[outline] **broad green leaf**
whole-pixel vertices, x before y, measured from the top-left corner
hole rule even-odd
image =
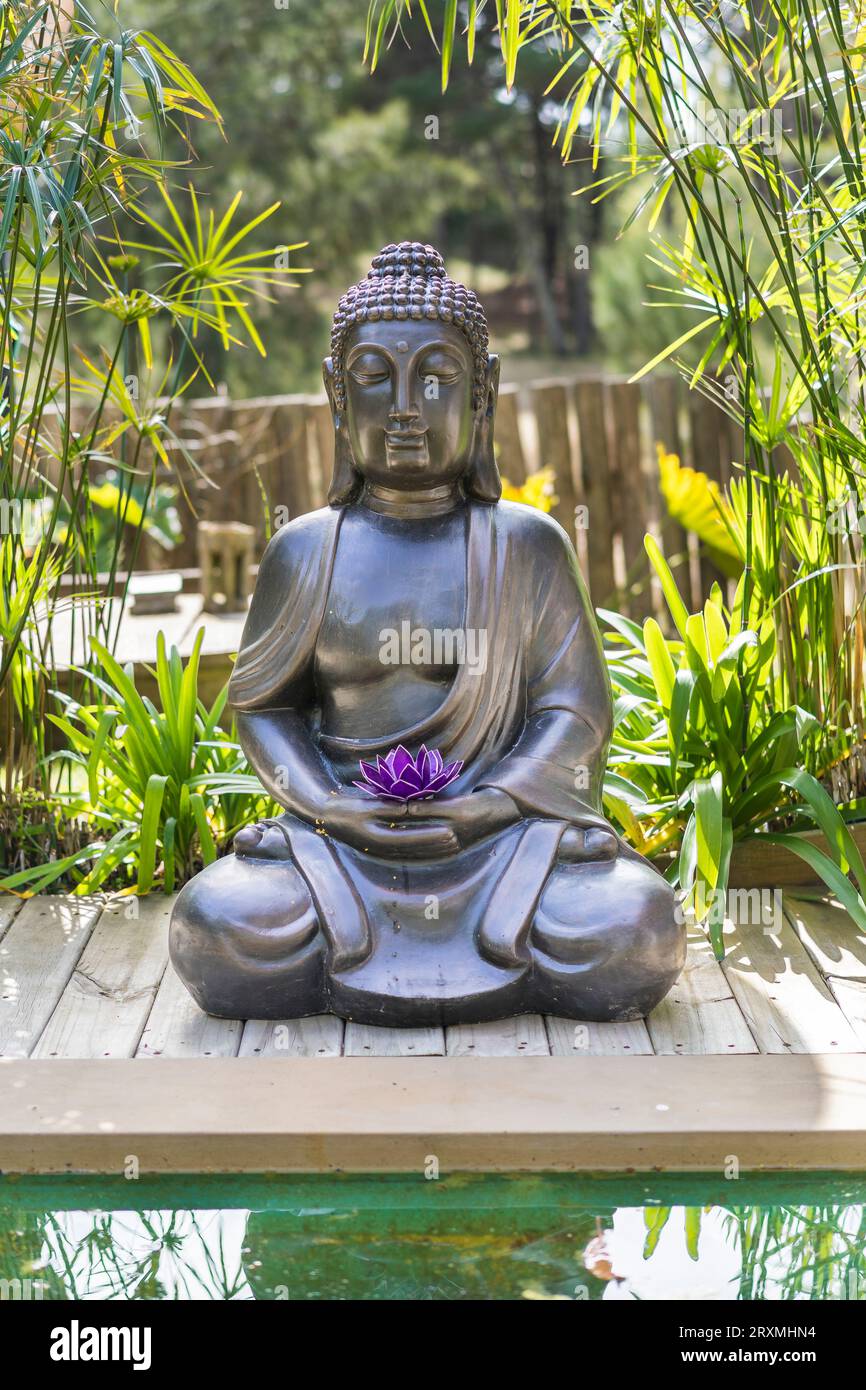
[[[156,861],[156,851],[160,816],[165,789],[168,779],[166,775],[152,774],[148,781],[144,799],[139,842],[139,858],[137,887],[138,893],[145,894],[149,892],[152,885]]]
[[[684,641],[686,637],[686,628],[689,616],[688,611],[679,593],[676,583],[665,558],[654,538],[648,534],[644,537],[644,545],[648,556],[659,578],[665,598],[675,625]]]
[[[643,630],[645,650],[649,661],[659,699],[666,710],[670,708],[676,673],[675,667],[669,651],[666,639],[655,619],[649,617],[644,624]]]
[[[695,814],[697,867],[698,872],[710,890],[715,890],[718,883],[722,859],[723,823],[723,785],[721,772],[717,771],[709,778],[695,778],[692,796]]]
[[[190,793],[189,801],[198,831],[202,855],[205,865],[213,863],[217,856],[216,848],[207,818],[204,802],[200,792]]]

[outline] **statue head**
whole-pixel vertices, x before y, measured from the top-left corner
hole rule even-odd
[[[501,486],[493,452],[493,429],[499,361],[488,353],[487,321],[475,293],[447,278],[443,258],[433,247],[414,242],[386,246],[374,259],[365,279],[342,296],[332,325],[331,356],[324,361],[324,377],[335,425],[335,468],[328,499],[332,505],[342,505],[357,498],[365,481],[407,491],[461,481],[466,495],[492,504],[500,498]]]

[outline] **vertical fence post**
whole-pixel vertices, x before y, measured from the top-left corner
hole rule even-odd
[[[326,504],[334,463],[334,430],[330,407],[327,401],[310,398],[305,407],[307,422],[307,439],[310,461],[312,503],[314,508],[320,508]]]
[[[497,405],[494,433],[494,444],[499,472],[513,484],[520,485],[525,481],[527,474],[526,462],[520,434],[518,414],[518,393],[516,387],[507,386],[500,389]]]
[[[571,539],[575,541],[575,514],[578,498],[576,479],[577,474],[569,426],[568,393],[565,385],[557,382],[535,384],[530,393],[531,408],[537,424],[539,467],[552,467],[555,477],[555,490],[558,500],[551,513],[567,532]]]
[[[605,414],[605,389],[603,381],[587,379],[574,383],[574,398],[578,421],[581,491],[587,510],[586,548],[588,573],[586,577],[595,607],[608,605],[615,599],[616,585],[613,558],[613,534],[611,498],[611,460]]]
[[[313,484],[307,423],[307,407],[305,401],[283,398],[273,404],[272,420],[274,463],[272,474],[273,481],[269,493],[271,505],[271,524],[275,528],[274,508],[279,507],[282,520],[305,514],[314,508]]]
[[[722,488],[730,476],[731,450],[728,418],[717,403],[694,388],[689,394],[689,416],[691,435],[691,466],[703,473]],[[706,599],[714,582],[718,582],[724,592],[727,584],[726,577],[713,562],[702,546],[699,567],[699,595]]]
[[[617,483],[617,497],[625,566],[626,601],[629,615],[639,621],[652,615],[654,606],[649,563],[644,546],[644,537],[650,523],[650,494],[640,430],[641,387],[627,381],[612,381],[610,387],[610,393],[613,446]]]

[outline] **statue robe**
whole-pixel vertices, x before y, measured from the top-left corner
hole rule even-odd
[[[436,943],[462,939],[477,965],[479,955],[494,970],[522,973],[530,962],[527,939],[536,905],[556,862],[560,838],[568,825],[610,827],[600,813],[601,786],[611,728],[611,697],[600,639],[570,540],[555,520],[517,503],[470,503],[466,559],[465,628],[487,631],[487,662],[483,672],[463,663],[440,705],[428,718],[375,739],[327,737],[315,710],[315,648],[326,606],[344,508],[326,508],[294,520],[277,533],[266,552],[229,689],[229,702],[238,711],[293,709],[305,717],[313,743],[328,768],[348,787],[359,774],[359,761],[377,758],[401,742],[415,754],[422,743],[465,765],[445,797],[484,787],[498,787],[512,798],[524,819],[445,860],[386,861],[339,843],[291,815],[280,819],[296,867],[304,877],[330,948],[332,973],[358,977],[371,957],[379,953],[378,971],[392,993],[437,993]],[[424,941],[426,966],[414,951],[411,979],[400,977],[408,937]]]

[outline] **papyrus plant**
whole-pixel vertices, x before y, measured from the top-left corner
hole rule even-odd
[[[277,205],[244,223],[237,216],[239,194],[228,208],[201,214],[194,189],[182,202],[172,190],[176,166],[165,157],[165,136],[172,131],[180,153],[188,122],[219,121],[218,111],[185,62],[148,31],[124,29],[112,5],[9,0],[0,10],[0,501],[3,506],[4,576],[14,576],[14,593],[0,637],[0,696],[6,720],[39,717],[55,660],[51,628],[63,585],[96,598],[112,589],[119,569],[133,570],[159,467],[195,467],[170,425],[174,405],[203,369],[200,346],[203,335],[215,332],[223,346],[246,344],[265,352],[249,314],[250,302],[289,274],[277,249],[248,251],[245,239]],[[121,613],[96,601],[76,608],[79,631],[113,645]],[[92,491],[109,475],[117,488],[114,533],[106,552],[104,527],[97,540]],[[1,750],[6,792],[26,783],[44,761],[18,758],[25,741],[18,738]],[[14,707],[24,687],[9,684],[24,654],[35,657],[32,710]],[[24,504],[38,506],[42,524],[36,541],[16,520]],[[96,583],[101,564],[108,570],[108,585]],[[161,221],[146,208],[159,206]]]
[[[649,303],[673,302],[694,315],[692,326],[645,366],[644,373],[669,358],[679,363],[693,388],[711,393],[741,428],[731,495],[743,577],[725,623],[739,635],[753,629],[756,605],[771,642],[762,704],[770,717],[809,728],[808,743],[791,749],[792,765],[821,779],[848,816],[866,813],[864,657],[866,644],[863,538],[866,533],[866,123],[866,10],[844,0],[624,0],[453,0],[434,8],[420,0],[370,0],[366,57],[375,68],[397,31],[430,33],[440,50],[444,82],[462,44],[470,61],[501,62],[509,86],[527,46],[545,51],[550,63],[549,98],[559,106],[556,138],[566,160],[578,134],[591,142],[596,164],[604,154],[604,171],[575,165],[575,189],[596,200],[614,192],[630,201],[626,224],[642,221],[654,238]],[[748,825],[760,830],[759,761],[741,765],[735,793],[721,762],[715,769],[703,758],[707,782],[719,771],[728,796],[747,797]],[[750,685],[750,646],[745,641],[726,662],[729,692]],[[811,815],[804,782],[777,797]],[[710,747],[723,758],[725,742],[711,738]]]

